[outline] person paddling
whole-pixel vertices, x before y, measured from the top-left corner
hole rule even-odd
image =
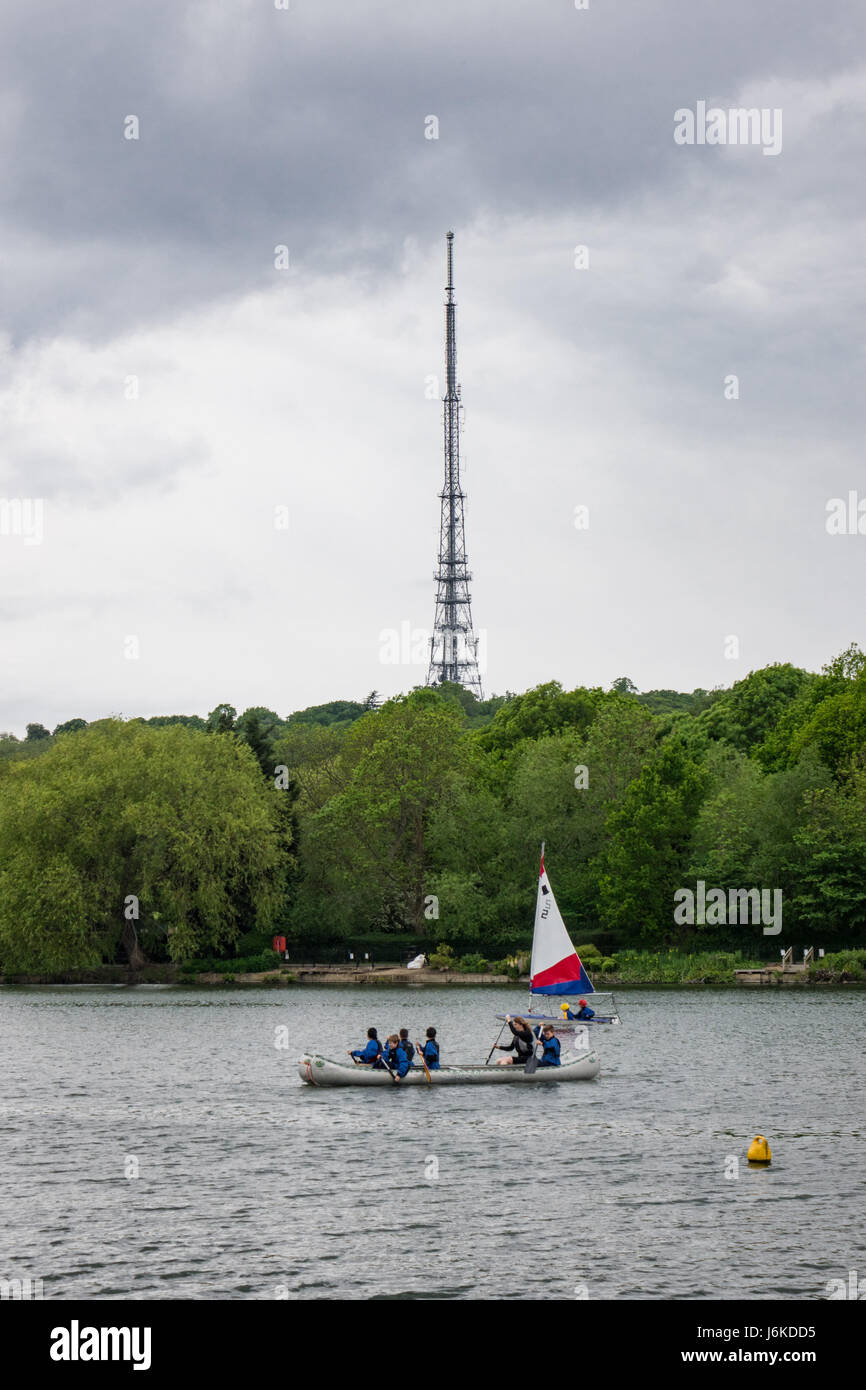
[[[440,1069],[440,1052],[439,1045],[436,1039],[436,1029],[433,1027],[428,1027],[426,1031],[426,1037],[421,1051],[428,1068],[431,1071]]]
[[[349,1055],[357,1062],[371,1064],[375,1067],[382,1067],[381,1057],[382,1045],[378,1040],[376,1028],[372,1027],[367,1030],[367,1042],[364,1049],[351,1051]]]
[[[508,1056],[497,1060],[497,1065],[523,1065],[533,1053],[535,1041],[532,1031],[524,1018],[517,1016],[512,1020],[511,1015],[506,1015],[506,1022],[511,1030],[512,1036],[511,1042],[504,1044],[497,1044],[497,1050],[515,1053],[514,1057]]]
[[[543,1054],[538,1063],[538,1067],[561,1066],[560,1049],[560,1043],[554,1032],[553,1024],[546,1024],[541,1031],[541,1040],[543,1044]]]
[[[398,1034],[391,1034],[387,1040],[386,1047],[385,1059],[389,1067],[398,1078],[403,1078],[409,1071],[409,1061],[405,1050]]]

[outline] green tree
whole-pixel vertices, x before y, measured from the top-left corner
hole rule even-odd
[[[87,721],[80,718],[74,718],[57,725],[54,730],[54,736],[61,734],[74,732],[87,727]]]
[[[233,731],[237,714],[236,709],[229,704],[219,704],[209,714],[207,718],[207,731],[218,733],[228,733]]]
[[[675,735],[667,740],[627,789],[621,805],[610,814],[607,824],[610,839],[602,857],[600,890],[602,925],[626,931],[633,937],[663,941],[673,933],[674,890],[683,885],[691,856],[691,831],[707,786],[707,774],[681,738]]]
[[[849,780],[845,788],[830,786],[815,789],[805,799],[803,822],[795,834],[792,870],[792,905],[797,921],[807,924],[810,930],[835,935],[840,931],[861,934],[866,928],[866,880],[862,871],[866,858],[866,772],[858,771]]]
[[[699,716],[699,721],[711,739],[724,741],[740,751],[749,754],[757,752],[771,734],[779,720],[800,695],[811,679],[808,673],[787,663],[777,663],[753,672],[719,695],[712,705]]]
[[[232,738],[219,739],[179,726],[156,730],[141,723],[103,720],[69,738],[59,738],[40,759],[5,766],[0,801],[0,956],[5,971],[61,970],[92,966],[114,956],[128,927],[129,894],[138,900],[137,936],[146,944],[161,941],[174,961],[227,948],[243,928],[269,926],[278,907],[288,851],[276,793],[263,782],[251,751]]]
[[[50,732],[45,726],[40,723],[28,723],[26,727],[26,737],[28,741],[34,741],[51,738]]]
[[[866,669],[863,669],[841,689],[826,696],[792,736],[790,742],[790,757],[795,758],[808,748],[814,749],[825,764],[838,776],[844,777],[850,767],[857,764],[866,749]]]
[[[580,688],[564,692],[559,682],[553,681],[536,687],[522,695],[516,695],[498,708],[491,723],[478,734],[480,746],[486,751],[502,758],[524,739],[536,739],[546,734],[555,733],[569,729],[580,732],[589,727],[605,697],[601,690]]]
[[[199,715],[159,715],[150,717],[143,722],[152,727],[167,727],[178,725],[203,731],[207,729],[207,722]]]
[[[367,702],[378,696],[376,691],[372,691],[365,702],[340,700],[307,708],[289,715],[286,721],[286,725],[314,725],[347,727],[370,709],[379,707]]]
[[[305,851],[305,875],[297,908],[301,919],[324,901],[344,927],[376,924],[388,928],[409,927],[421,936],[431,921],[423,915],[430,889],[431,859],[427,838],[431,819],[438,802],[454,793],[455,785],[467,771],[472,753],[467,736],[461,734],[461,712],[432,690],[418,690],[362,717],[351,726],[328,773],[331,796],[301,824]]]
[[[707,759],[708,793],[695,819],[692,840],[692,863],[687,875],[687,881],[702,879],[714,887],[746,887],[755,883],[756,866],[761,839],[762,813],[766,798],[765,787],[766,777],[755,762],[727,744],[717,744],[710,751]]]
[[[235,724],[235,732],[252,750],[265,776],[273,778],[275,762],[273,750],[275,738],[283,726],[278,716],[275,712],[264,707],[253,707],[244,711]]]
[[[544,840],[560,906],[575,931],[588,932],[597,928],[599,916],[599,856],[608,840],[607,817],[620,805],[630,784],[638,777],[654,745],[656,734],[654,718],[630,697],[617,696],[604,702],[594,723],[583,736],[576,732],[550,735],[522,744],[514,757],[513,773],[506,789],[504,816],[514,853],[505,873],[518,884],[531,885],[540,842]]]

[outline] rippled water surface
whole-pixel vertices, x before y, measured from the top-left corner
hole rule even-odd
[[[42,1278],[45,1298],[338,1298],[572,1297],[584,1285],[589,1298],[823,1298],[827,1280],[865,1271],[863,1126],[866,995],[857,992],[625,991],[618,995],[624,1026],[593,1030],[603,1065],[598,1081],[563,1086],[316,1090],[299,1082],[294,1062],[307,1047],[338,1058],[363,1042],[366,1027],[438,1027],[444,1060],[483,1060],[499,1026],[493,1015],[525,1004],[524,994],[492,989],[297,988],[280,992],[162,988],[5,988],[0,991],[1,1092],[0,1278]],[[769,1136],[774,1156],[770,1169],[748,1169],[745,1148],[759,1131]],[[288,1029],[289,1049],[275,1047],[281,1024]]]

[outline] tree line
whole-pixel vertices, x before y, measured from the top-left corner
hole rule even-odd
[[[8,972],[63,970],[121,958],[175,960],[261,949],[276,930],[298,943],[415,938],[501,955],[530,940],[539,844],[543,840],[557,898],[574,939],[621,946],[760,946],[760,928],[675,924],[674,891],[700,880],[724,890],[763,887],[782,890],[786,929],[843,946],[864,938],[866,918],[866,655],[853,645],[817,674],[775,663],[720,691],[638,691],[626,676],[606,690],[549,683],[482,702],[458,685],[419,689],[391,700],[335,701],[283,717],[264,707],[142,719],[70,720],[53,731],[29,724],[25,740],[0,734],[0,966]]]

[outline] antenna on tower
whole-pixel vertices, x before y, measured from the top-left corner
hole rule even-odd
[[[477,660],[478,641],[473,632],[469,583],[471,579],[465,542],[464,509],[465,495],[461,489],[459,447],[461,395],[456,379],[456,309],[453,279],[453,230],[446,234],[446,256],[447,276],[445,310],[446,342],[446,390],[443,402],[444,450],[444,485],[440,495],[441,515],[438,571],[433,575],[438,583],[427,685],[448,681],[460,684],[484,698]]]

